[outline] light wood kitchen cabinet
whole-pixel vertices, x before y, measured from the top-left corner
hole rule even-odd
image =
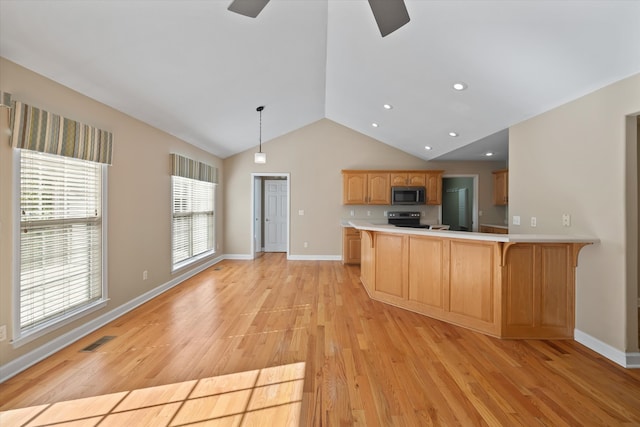
[[[367,204],[374,205],[389,205],[391,202],[391,187],[389,181],[389,173],[382,172],[378,173],[367,173],[368,193],[368,200]]]
[[[391,188],[389,180],[389,173],[384,171],[379,172],[353,171],[343,171],[343,204],[366,205],[391,205]]]
[[[579,251],[587,242],[504,242],[447,236],[416,235],[393,231],[377,231],[362,229],[361,234],[361,280],[370,298],[500,338],[545,339],[571,339],[574,329],[575,271]]]
[[[361,258],[361,242],[360,231],[352,227],[343,227],[343,264],[360,264]]]
[[[504,206],[508,205],[508,170],[499,170],[493,172],[493,185],[494,205]]]
[[[442,171],[430,171],[426,173],[426,205],[442,205]]]
[[[343,173],[343,204],[367,204],[367,174],[358,172]]]
[[[439,170],[343,170],[343,204],[352,205],[391,205],[391,186],[424,186],[426,190],[426,205],[442,205],[442,177],[443,171]]]
[[[391,172],[390,175],[391,186],[426,186],[426,174],[423,172]]]

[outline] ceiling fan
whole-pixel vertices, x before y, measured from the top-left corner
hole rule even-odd
[[[410,21],[410,18],[403,0],[368,0],[382,37],[387,35],[398,29]],[[227,10],[249,17],[254,18],[259,14],[270,0],[233,0]]]

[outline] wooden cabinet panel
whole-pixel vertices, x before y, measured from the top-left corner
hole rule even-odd
[[[343,204],[363,205],[368,204],[391,205],[391,193],[389,179],[389,173],[384,172],[378,173],[354,172],[343,173]]]
[[[569,318],[573,319],[573,312],[570,317],[568,315],[569,300],[573,301],[573,287],[568,285],[570,281],[569,256],[568,247],[564,247],[556,245],[544,245],[538,247],[540,254],[540,274],[539,293],[540,293],[538,309],[540,316],[539,322],[540,326],[548,328],[549,327],[564,329],[569,327],[573,328],[572,322]]]
[[[510,327],[517,326],[533,326],[534,322],[534,299],[535,301],[533,264],[534,256],[534,247],[530,245],[518,245],[510,249],[509,254],[509,262],[506,269],[506,283],[504,288],[505,300],[503,317],[506,325]]]
[[[411,236],[409,244],[409,264],[411,267],[409,271],[408,300],[416,302],[434,308],[444,310],[445,306],[445,275],[442,267],[446,265],[445,256],[448,256],[448,245],[446,240],[439,238],[435,239]]]
[[[389,173],[367,173],[368,185],[368,204],[390,205],[391,201],[391,191],[389,181]]]
[[[380,233],[376,233],[375,268],[375,291],[401,298],[406,297],[406,278],[407,270],[406,257],[408,236]]]
[[[360,264],[361,258],[361,240],[360,233],[357,229],[350,227],[344,227],[343,230],[343,264]]]
[[[375,281],[375,271],[376,265],[374,245],[374,233],[367,231],[361,231],[361,280],[367,291],[371,295],[374,289]]]
[[[390,180],[391,186],[426,186],[426,174],[423,172],[391,172],[390,175]]]
[[[343,175],[343,204],[366,204],[367,194],[367,173],[349,173]]]
[[[506,302],[503,306],[503,336],[517,338],[539,337],[558,338],[573,337],[574,321],[574,272],[571,260],[571,245],[557,244],[519,244],[510,247],[507,252],[506,269],[504,285]]]
[[[494,244],[468,241],[451,241],[450,257],[449,284],[450,311],[468,317],[490,323],[494,321],[494,279],[493,275],[494,267]]]
[[[426,178],[426,204],[431,205],[442,205],[442,172],[427,172],[425,176]]]
[[[508,205],[508,170],[493,171],[493,190],[494,205]]]

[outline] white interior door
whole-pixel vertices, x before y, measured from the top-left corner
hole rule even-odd
[[[287,184],[287,180],[272,180],[266,179],[264,182],[264,212],[264,244],[265,252],[286,252],[288,235],[287,224],[287,207],[288,203]]]
[[[254,248],[254,254],[258,253],[263,251],[262,234],[262,178],[257,176],[254,179]]]

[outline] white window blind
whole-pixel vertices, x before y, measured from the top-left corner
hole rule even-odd
[[[172,216],[172,261],[174,270],[179,268],[199,256],[205,255],[213,251],[215,239],[214,232],[214,196],[215,184],[208,182],[186,178],[173,175],[172,180],[172,197],[173,201]]]
[[[26,150],[20,150],[20,202],[21,206],[20,227],[19,321],[21,333],[42,327],[75,314],[84,308],[104,298],[102,254],[102,164]]]

